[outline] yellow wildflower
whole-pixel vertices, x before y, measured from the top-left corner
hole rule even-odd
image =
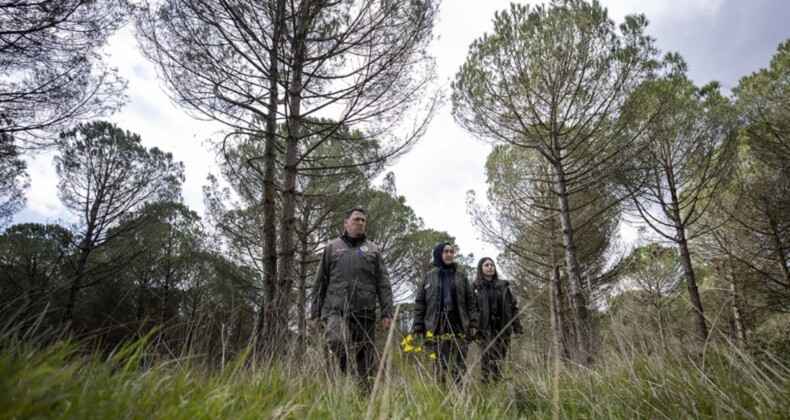
[[[416,353],[420,353],[423,350],[421,346],[419,346],[414,349],[415,354]]]
[[[405,346],[412,341],[413,338],[411,334],[408,334],[401,342],[401,346]]]
[[[431,331],[427,331],[426,334],[426,338],[431,338],[433,337],[433,333]]]
[[[406,344],[403,349],[404,352],[410,352],[415,349],[414,346],[410,345],[411,344]]]
[[[437,354],[434,352],[429,355],[429,357],[431,360],[435,360],[437,358]]]

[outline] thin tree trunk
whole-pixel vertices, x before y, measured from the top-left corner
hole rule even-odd
[[[309,219],[309,212],[305,210],[302,216],[302,232],[300,235],[299,267],[298,304],[297,303],[298,326],[297,356],[303,355],[306,350],[307,325],[306,320],[306,287],[308,256],[308,238],[307,234]]]
[[[565,181],[560,161],[558,161],[553,164],[554,169],[555,185],[558,196],[560,211],[560,219],[565,249],[566,270],[568,274],[571,291],[572,312],[573,316],[579,357],[579,361],[584,365],[590,365],[592,361],[590,350],[590,342],[587,310],[576,252],[574,237],[574,231],[571,218]]]
[[[779,266],[779,269],[782,274],[783,284],[786,289],[790,290],[790,268],[788,268],[788,262],[776,222],[770,218],[771,236],[775,252],[775,257]]]
[[[552,248],[552,265],[550,302],[551,310],[551,322],[554,356],[561,359],[566,363],[568,359],[568,354],[566,345],[566,341],[563,324],[564,322],[562,312],[561,287],[560,267],[556,257],[555,250]]]
[[[656,302],[655,307],[657,311],[656,319],[663,350],[666,351],[668,350],[667,345],[667,339],[665,329],[665,323],[663,315],[663,300],[661,294],[661,290],[659,286],[656,297]]]
[[[667,176],[671,198],[671,211],[676,233],[676,240],[679,249],[680,257],[689,296],[693,308],[697,337],[703,343],[707,341],[708,334],[708,330],[698,289],[688,247],[684,226],[679,209],[679,199],[673,176],[671,171],[667,171]]]
[[[262,272],[263,294],[261,299],[259,316],[256,329],[259,340],[257,345],[264,353],[272,354],[273,350],[271,340],[274,328],[273,319],[276,313],[275,303],[277,267],[278,258],[276,246],[277,242],[275,204],[276,195],[275,182],[276,148],[276,133],[278,98],[279,60],[278,52],[281,42],[285,16],[284,10],[285,0],[278,0],[275,15],[271,18],[274,23],[269,67],[269,93],[267,114],[264,137],[264,157],[262,211]]]
[[[148,294],[148,289],[147,287],[148,279],[144,278],[148,275],[146,273],[143,277],[139,279],[138,289],[137,296],[137,301],[136,316],[138,327],[138,334],[141,338],[144,334],[142,330],[143,322],[147,312],[147,305],[146,301]]]
[[[88,258],[92,250],[90,235],[92,235],[93,230],[89,228],[85,238],[81,242],[79,246],[79,256],[74,267],[75,272],[69,289],[69,293],[62,320],[67,323],[73,321],[74,310],[76,303],[77,294],[81,287],[82,279],[83,279]]]
[[[280,222],[280,236],[279,240],[281,255],[278,262],[278,271],[276,303],[277,313],[277,331],[276,335],[278,342],[276,346],[278,353],[286,348],[288,338],[292,282],[292,267],[295,251],[294,236],[297,164],[298,156],[298,146],[301,129],[301,107],[302,69],[304,62],[306,35],[306,28],[309,23],[309,4],[303,6],[298,21],[298,26],[291,45],[293,56],[291,66],[291,79],[288,88],[288,112],[287,131],[283,172],[282,211]]]
[[[734,273],[734,265],[732,261],[730,261],[726,270],[728,279],[730,284],[729,290],[731,306],[733,313],[733,319],[735,326],[739,347],[743,348],[747,343],[747,339],[742,315],[740,305],[740,300],[739,291]]]

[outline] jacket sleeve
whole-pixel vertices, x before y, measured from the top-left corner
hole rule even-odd
[[[516,299],[508,286],[507,291],[509,298],[511,308],[512,320],[512,328],[515,333],[523,333],[523,328],[520,319],[519,311]]]
[[[315,279],[311,295],[311,300],[310,319],[320,318],[323,305],[326,297],[328,285],[329,261],[329,250],[330,246],[328,243],[323,252],[321,260],[316,270]]]
[[[425,330],[426,295],[425,286],[427,279],[427,274],[418,286],[416,293],[416,297],[414,309],[414,320],[412,330],[414,332],[424,332]]]
[[[464,276],[465,281],[464,282],[465,294],[466,298],[465,299],[467,308],[467,312],[469,316],[469,328],[473,328],[478,329],[479,321],[479,314],[476,297],[474,294],[468,278]]]
[[[378,262],[376,272],[376,285],[380,308],[381,318],[392,318],[393,314],[393,294],[389,274],[381,254],[379,252],[378,257]]]

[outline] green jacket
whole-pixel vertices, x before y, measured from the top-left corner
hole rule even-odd
[[[350,315],[357,318],[376,319],[376,300],[379,302],[381,317],[392,317],[393,307],[393,295],[388,272],[382,258],[380,247],[374,243],[365,239],[359,242],[356,247],[352,247],[347,241],[340,237],[329,242],[324,249],[321,261],[317,269],[312,293],[311,314],[310,319],[325,318],[331,314]]]
[[[418,288],[416,297],[414,321],[412,331],[416,332],[437,331],[439,316],[440,295],[438,297],[439,281],[439,268],[435,267],[428,272]],[[475,299],[467,276],[460,270],[456,270],[454,277],[456,300],[463,328],[466,334],[470,334],[470,328],[477,328],[478,322],[478,311]]]
[[[505,337],[508,337],[512,332],[521,333],[523,330],[518,314],[519,312],[515,298],[509,288],[508,282],[503,280],[498,280],[495,287],[500,291],[499,307],[502,315],[501,323],[504,327],[502,330]],[[482,332],[486,332],[489,330],[490,314],[487,292],[483,283],[478,280],[473,283],[473,290],[479,311],[479,327]]]

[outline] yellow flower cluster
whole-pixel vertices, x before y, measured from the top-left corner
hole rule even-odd
[[[411,334],[409,334],[405,337],[404,337],[400,344],[402,348],[403,352],[410,353],[408,352],[418,353],[422,353],[424,350],[422,346],[414,341],[414,336]],[[425,335],[426,339],[430,339],[434,337],[433,333],[429,330]],[[437,356],[435,352],[429,355],[430,360],[435,360]]]

